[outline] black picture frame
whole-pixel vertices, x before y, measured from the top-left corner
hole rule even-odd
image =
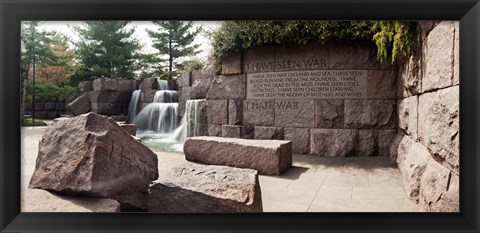
[[[479,221],[479,143],[479,114],[480,84],[479,80],[480,6],[477,0],[425,0],[421,1],[403,0],[329,0],[325,1],[303,0],[178,0],[113,0],[0,0],[1,33],[0,89],[0,232],[7,232],[278,232],[478,232],[480,228]],[[20,21],[25,20],[114,20],[118,19],[139,20],[167,19],[196,20],[280,19],[289,20],[297,19],[344,20],[460,20],[460,178],[461,213],[272,213],[250,214],[171,214],[149,213],[98,213],[94,214],[78,213],[20,213],[20,125],[19,121],[20,91],[19,75],[20,47]]]

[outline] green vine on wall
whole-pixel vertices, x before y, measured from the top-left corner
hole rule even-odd
[[[231,55],[255,46],[282,44],[306,44],[314,41],[318,42],[337,41],[342,42],[349,41],[364,40],[373,41],[377,48],[378,52],[378,60],[383,61],[393,61],[401,54],[410,55],[413,48],[413,43],[416,33],[416,23],[408,21],[297,21],[228,21],[223,23],[219,29],[211,33],[213,51],[212,55],[217,65],[220,65],[222,60]]]

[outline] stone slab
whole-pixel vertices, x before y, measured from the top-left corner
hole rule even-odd
[[[80,81],[78,85],[78,91],[81,92],[85,92],[93,90],[93,82],[91,81]]]
[[[425,75],[422,79],[422,92],[425,92],[445,87],[451,86],[453,83],[454,50],[454,37],[455,27],[453,21],[442,21],[430,32],[426,40],[426,53],[424,62],[425,70]]]
[[[243,105],[243,100],[241,99],[232,99],[228,100],[228,124],[233,125],[235,125],[242,124],[243,120],[243,113],[242,115],[243,108],[242,103]]]
[[[459,177],[451,172],[445,167],[438,163],[434,160],[430,159],[421,178],[419,204],[423,210],[430,212],[459,212],[460,208]]]
[[[365,70],[313,70],[309,71],[287,71],[264,73],[247,74],[246,99],[296,99],[337,98],[350,99],[367,98],[367,84],[368,72]]]
[[[368,77],[367,94],[368,98],[373,99],[396,99],[396,92],[397,70],[368,70]]]
[[[353,156],[357,154],[359,141],[357,140],[358,134],[358,130],[350,129],[311,129],[310,150],[310,154],[316,154],[321,156],[334,157],[340,157]]]
[[[274,100],[266,100],[262,101],[258,100],[243,100],[243,125],[268,126],[272,126],[274,123],[275,108],[275,104]]]
[[[275,100],[275,118],[274,122],[275,126],[288,127],[314,127],[314,118],[315,100]]]
[[[271,72],[275,70],[275,50],[274,46],[263,46],[261,47],[253,47],[248,49],[244,52],[244,56],[243,73]]]
[[[417,135],[418,113],[418,96],[414,96],[398,100],[398,110],[399,128],[403,129],[412,139],[416,140],[418,139]]]
[[[228,124],[228,100],[208,100],[208,108],[207,115],[209,124],[210,123],[221,125],[224,124]]]
[[[30,181],[29,188],[37,188],[54,191],[66,194],[85,195],[111,198],[120,202],[123,208],[133,208],[146,209],[147,199],[146,193],[150,182],[158,178],[158,162],[157,155],[148,148],[136,140],[124,130],[111,118],[93,113],[89,113],[59,121],[47,128],[39,144],[38,154],[35,170]]]
[[[401,140],[397,148],[395,149],[397,153],[397,160],[398,167],[402,175],[402,185],[408,198],[409,198],[418,202],[419,198],[420,186],[420,182],[428,161],[432,158],[428,151],[426,147],[421,144],[416,142],[408,136],[404,136]]]
[[[379,63],[377,59],[375,48],[371,43],[361,43],[357,42],[337,43],[330,43],[330,65],[329,69],[364,69],[373,70],[379,68]]]
[[[286,128],[288,127],[284,128],[284,140],[288,140],[292,141],[292,149],[293,153],[306,154],[310,152],[310,132],[311,130],[307,128]]]
[[[314,126],[317,128],[343,128],[344,124],[344,99],[320,99],[315,101],[315,122]]]
[[[222,75],[214,77],[211,83],[211,87],[208,91],[206,98],[209,99],[245,99],[245,83],[246,81],[245,74],[239,74],[237,75]]]
[[[263,212],[261,191],[258,179],[257,171],[249,169],[242,169],[223,166],[209,166],[187,163],[174,168],[151,186],[149,194],[149,212],[171,212],[196,213],[201,212],[205,213],[220,212]]]
[[[433,156],[438,158],[438,161],[443,161],[442,164],[452,170],[455,174],[459,175],[459,119],[459,86],[454,86],[433,92],[424,94],[419,96],[418,115],[418,136],[421,143],[425,145]]]
[[[68,103],[66,107],[67,111],[71,112],[72,114],[76,116],[87,112],[90,111],[91,108],[87,93],[83,93],[74,100],[72,102]]]
[[[380,129],[393,129],[397,127],[396,110],[396,105],[395,100],[380,100],[372,99],[364,100],[358,99],[360,100],[345,100],[344,104],[345,116],[344,116],[346,128],[352,128],[363,129],[367,128]]]
[[[121,103],[91,103],[91,111],[96,113],[99,114],[109,116],[122,114],[122,112]]]
[[[277,175],[282,173],[292,166],[292,144],[290,141],[272,140],[255,140],[215,137],[191,137],[185,142],[184,147],[185,158],[189,161],[197,162],[214,165],[224,165],[242,168],[248,168],[257,170],[261,174]]]
[[[254,129],[254,139],[273,139],[282,140],[284,139],[283,134],[283,128],[281,127],[269,127],[259,126],[255,126]]]
[[[192,76],[191,72],[185,72],[178,78],[177,82],[180,88],[186,87],[190,87],[192,83]]]
[[[253,139],[254,137],[254,128],[253,126],[233,125],[222,125],[222,137],[235,138]]]
[[[318,43],[310,43],[303,45],[281,45],[275,46],[275,72],[281,71],[304,70],[316,70],[327,69],[329,68],[330,54],[330,50],[329,45]]]

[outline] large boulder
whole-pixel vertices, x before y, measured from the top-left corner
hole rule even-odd
[[[185,158],[190,161],[198,162],[211,165],[223,165],[241,168],[248,168],[257,170],[261,174],[278,175],[292,166],[292,145],[291,141],[273,140],[254,140],[233,138],[211,137],[191,137],[186,140],[184,147]]]
[[[72,118],[58,121],[47,129],[39,145],[39,151],[34,172],[29,187],[42,189],[67,194],[81,195],[110,198],[118,201],[122,204],[122,208],[146,209],[147,203],[147,195],[150,182],[158,178],[158,160],[155,153],[132,137],[111,118],[93,113],[89,113]]]
[[[87,92],[85,92],[79,96],[71,102],[67,104],[66,109],[74,115],[76,116],[87,112],[90,111],[90,104]]]
[[[438,163],[434,159],[430,159],[428,162],[420,182],[420,188],[419,203],[423,210],[430,212],[459,212],[460,208],[459,177],[452,172],[447,168]]]
[[[22,192],[21,200],[22,199],[21,211],[24,212],[120,212],[120,203],[113,199],[94,197],[84,197],[55,194],[48,191],[37,189],[27,189]]]
[[[186,164],[173,168],[168,174],[160,176],[159,180],[150,187],[149,202],[149,211],[154,212],[259,212],[263,211],[260,187],[258,179],[257,171],[249,169],[242,169],[223,166],[213,166],[197,165],[190,163],[184,163]]]

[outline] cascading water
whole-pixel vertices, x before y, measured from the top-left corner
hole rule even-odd
[[[186,102],[185,113],[182,120],[180,127],[175,130],[172,134],[172,138],[182,144],[184,143],[187,137],[197,136],[201,135],[200,131],[199,122],[199,104],[206,100],[201,99],[199,100],[187,100]]]
[[[168,89],[168,82],[164,80],[157,80],[158,84],[158,89],[153,98],[153,102],[148,104],[137,114],[138,106],[141,100],[142,91],[141,91],[143,83],[140,84],[140,88],[132,93],[132,98],[129,107],[129,121],[137,126],[137,136],[141,138],[143,143],[150,147],[168,151],[174,151],[181,152],[183,149],[183,144],[187,137],[202,135],[198,122],[201,102],[205,108],[206,100],[187,100],[186,105],[185,114],[179,123],[178,110],[178,91]],[[202,120],[206,122],[206,118]]]

